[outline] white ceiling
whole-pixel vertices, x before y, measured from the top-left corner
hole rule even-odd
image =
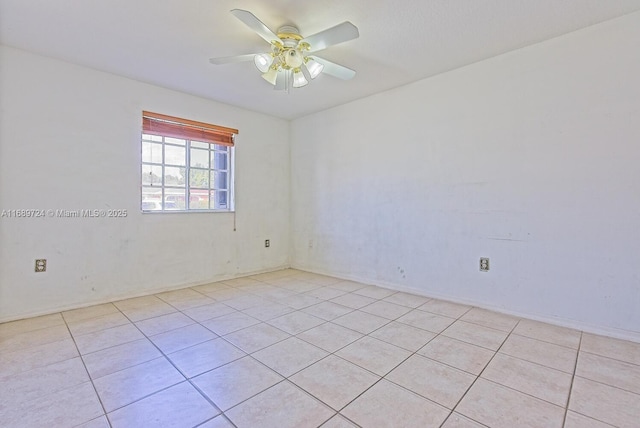
[[[632,12],[640,10],[640,0],[316,0],[33,0],[0,0],[0,43],[101,70],[287,119],[295,118],[399,86]],[[305,87],[287,93],[275,90],[260,77],[252,62],[215,66],[208,62],[209,58],[264,51],[269,45],[228,12],[235,8],[249,10],[273,30],[285,24],[294,24],[305,37],[347,20],[360,29],[360,38],[332,47],[319,53],[322,57],[357,70],[354,80],[342,81],[324,74]]]

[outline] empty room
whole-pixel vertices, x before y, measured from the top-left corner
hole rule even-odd
[[[0,0],[0,427],[326,428],[383,427],[458,428],[595,428],[640,426],[640,0],[406,0],[402,1],[114,0]]]

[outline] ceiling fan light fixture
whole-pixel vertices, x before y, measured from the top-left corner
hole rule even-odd
[[[269,53],[263,53],[261,54],[256,54],[254,58],[254,63],[260,72],[264,73],[268,72],[275,58]]]
[[[314,60],[313,58],[309,57],[305,57],[305,64],[309,72],[311,78],[314,79],[323,71],[324,67],[324,65]]]
[[[278,74],[278,72],[276,68],[270,67],[267,71],[262,74],[263,79],[264,79],[271,84],[275,86]]]
[[[293,88],[297,88],[305,86],[309,83],[299,68],[295,68],[294,70],[293,77]]]
[[[302,54],[299,50],[295,49],[286,49],[284,53],[284,60],[286,65],[290,68],[294,69],[298,68],[302,65],[304,60]]]

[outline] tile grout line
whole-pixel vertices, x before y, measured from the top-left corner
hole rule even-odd
[[[83,355],[80,350],[76,342],[75,336],[73,334],[70,329],[67,321],[62,312],[60,312],[61,317],[62,317],[66,327],[77,351],[83,366],[88,378],[91,383],[94,392],[98,400],[103,411],[103,415],[107,421],[110,427],[112,427],[111,421],[109,419],[107,415],[106,409],[102,400],[98,392],[93,379],[86,366]],[[88,420],[84,423],[89,422]]]
[[[449,416],[447,419],[454,413],[459,405],[480,378],[488,366],[489,366],[506,342],[521,321],[519,317],[516,323],[507,334],[502,342],[499,347],[495,350],[493,355],[489,361],[485,365],[468,388],[465,391],[460,398],[453,407]],[[482,425],[486,425],[464,414],[460,413],[462,415]],[[442,427],[446,421],[446,419],[441,426]]]
[[[580,337],[576,354],[576,359],[572,375],[571,382],[567,398],[565,407],[562,427],[565,427],[569,410],[569,405],[571,400],[571,396],[573,391],[573,386],[576,375],[577,370],[578,362],[580,358],[580,350],[582,345],[583,333],[584,332],[580,332]]]

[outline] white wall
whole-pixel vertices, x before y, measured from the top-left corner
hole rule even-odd
[[[255,272],[287,267],[289,263],[289,122],[9,48],[1,47],[0,55],[0,209],[127,209],[129,216],[123,219],[0,218],[0,321],[74,307]],[[236,188],[237,232],[233,231],[234,217],[231,213],[167,214],[141,214],[140,209],[140,141],[142,109],[240,129],[236,147]],[[47,273],[34,273],[35,258],[48,259]],[[264,239],[271,239],[271,248],[264,248]]]
[[[631,337],[640,329],[640,16],[635,14],[294,121],[292,125],[292,266],[390,286],[564,324]],[[491,257],[491,272],[480,273],[478,266],[480,256]]]

